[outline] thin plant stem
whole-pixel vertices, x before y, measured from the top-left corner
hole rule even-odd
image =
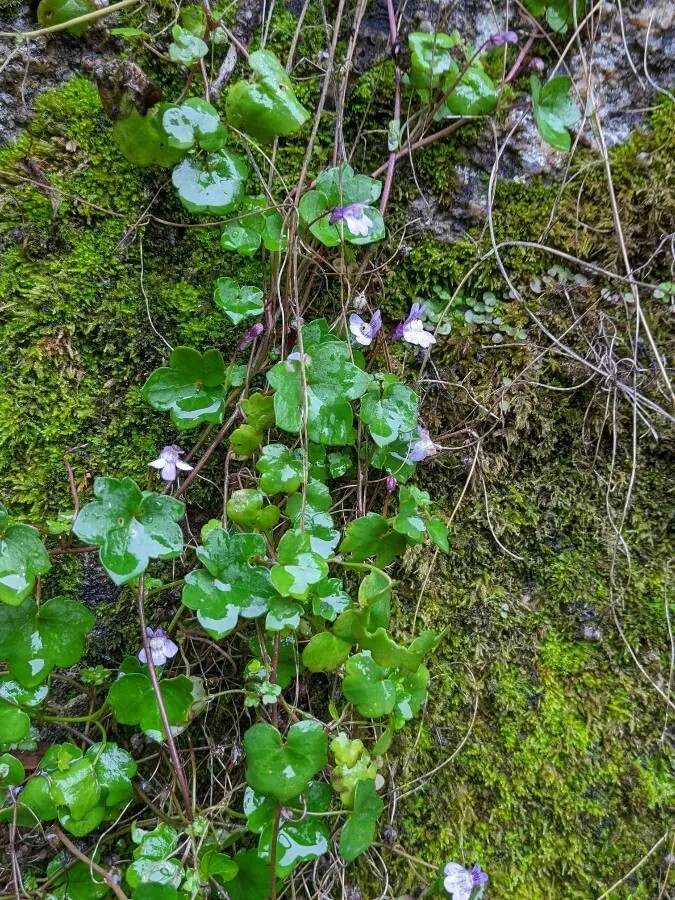
[[[159,710],[166,737],[170,757],[174,767],[176,778],[183,800],[185,814],[190,822],[193,818],[193,814],[191,798],[184,771],[177,750],[155,670],[152,653],[145,624],[144,601],[144,575],[139,578],[138,611],[141,630],[141,637],[146,656],[148,673]]]

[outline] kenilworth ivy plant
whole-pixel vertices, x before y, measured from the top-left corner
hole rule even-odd
[[[342,309],[334,322],[311,315],[293,279],[305,247],[340,277],[388,237],[385,219],[395,162],[413,148],[399,114],[388,124],[386,180],[357,171],[336,152],[335,164],[309,174],[280,202],[257,170],[280,139],[301,133],[311,118],[286,67],[266,48],[248,53],[245,76],[228,87],[223,103],[208,78],[207,61],[230,36],[225,9],[185,6],[158,55],[187,75],[180,101],[142,104],[129,92],[120,100],[111,133],[122,154],[134,165],[164,167],[186,215],[213,216],[223,250],[245,257],[263,253],[265,283],[246,284],[214,265],[213,303],[236,333],[234,348],[177,346],[145,380],[140,395],[171,437],[156,459],[139,462],[136,473],[97,473],[87,497],[70,477],[74,506],[40,530],[0,510],[0,814],[14,834],[43,824],[68,852],[51,860],[42,887],[63,900],[110,896],[147,900],[226,896],[234,900],[273,899],[298,867],[332,852],[349,864],[371,848],[393,786],[385,782],[383,758],[426,703],[432,654],[442,636],[426,630],[404,637],[391,627],[396,594],[391,566],[412,547],[449,552],[449,530],[429,494],[413,483],[418,464],[442,449],[428,435],[415,382],[387,348],[382,310],[371,310],[369,321]],[[519,40],[509,31],[473,49],[456,33],[409,34],[409,70],[402,82],[417,123],[490,116],[511,101],[523,59],[499,84],[488,72],[484,54]],[[89,635],[100,641],[93,593],[60,595],[49,578],[55,556],[95,554],[137,639],[120,660],[104,653],[106,665],[84,666]],[[542,137],[558,150],[568,150],[579,116],[568,77],[531,78],[533,117]],[[391,337],[422,358],[449,329],[441,301],[416,302]],[[481,896],[487,875],[449,862],[426,891],[459,900]],[[41,0],[37,15],[44,25],[74,23],[71,34],[82,34],[94,5],[80,0]],[[220,455],[223,503],[210,510],[190,490],[205,465]],[[562,32],[581,9],[565,0],[526,0],[529,11]],[[117,38],[147,41],[142,28],[113,28]],[[204,97],[187,95],[197,75],[205,81]],[[98,833],[87,853],[71,840]],[[204,748],[212,783],[203,799]],[[292,273],[285,293],[277,290],[284,267]],[[118,840],[115,861],[106,848],[111,834]],[[230,761],[213,774],[226,746]]]

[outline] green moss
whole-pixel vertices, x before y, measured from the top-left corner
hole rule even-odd
[[[481,464],[493,528],[517,559],[500,552],[486,523],[484,495],[475,480],[453,523],[451,555],[435,559],[420,605],[421,623],[447,632],[434,659],[430,703],[419,726],[397,737],[396,783],[404,795],[420,776],[422,788],[398,800],[394,824],[402,847],[432,863],[478,860],[490,872],[494,897],[587,900],[627,873],[667,829],[673,767],[660,743],[665,715],[612,627],[608,591],[610,534],[603,486],[597,475],[612,449],[603,442],[595,460],[593,385],[578,395],[543,393],[525,385],[509,395],[505,419],[484,438]],[[212,281],[220,274],[235,274],[242,283],[262,284],[260,262],[221,252],[217,228],[176,228],[159,223],[187,221],[167,185],[167,173],[139,172],[119,157],[92,84],[79,78],[39,98],[30,133],[0,155],[0,169],[7,170],[28,152],[62,195],[55,213],[51,196],[25,183],[12,183],[1,229],[0,288],[5,306],[0,343],[1,495],[13,514],[39,520],[71,505],[61,457],[73,445],[75,476],[84,489],[95,474],[131,475],[145,485],[148,462],[169,439],[192,443],[140,400],[140,387],[148,373],[165,359],[167,349],[149,322],[173,345],[218,346],[228,355],[237,336],[211,304]],[[630,582],[620,611],[627,639],[655,671],[668,672],[668,640],[663,603],[667,535],[661,503],[668,486],[665,460],[653,449],[640,467],[626,536],[634,552]],[[463,326],[441,343],[435,356],[443,381],[463,385],[464,394],[442,388],[426,397],[425,414],[434,434],[473,424],[477,400],[494,408],[494,397],[531,359],[530,347],[488,357],[482,332]],[[672,213],[672,196],[664,189],[672,166],[672,110],[658,107],[649,134],[638,134],[611,154],[615,184],[628,215],[631,252],[637,254]],[[387,318],[398,319],[413,300],[452,290],[490,244],[483,230],[476,229],[453,243],[406,235],[410,251],[385,268]],[[73,559],[59,560],[52,584],[100,606],[106,626],[95,634],[92,659],[110,663],[134,647],[136,627],[128,624],[131,597],[114,589],[92,561],[83,572]],[[577,228],[575,183],[562,195],[550,242],[610,262],[616,244],[606,226],[607,206],[602,172],[594,167],[585,177],[581,219],[596,224],[587,211],[604,216],[600,232]],[[495,225],[499,238],[538,239],[550,216],[557,190],[542,183],[497,185]],[[438,192],[446,209],[452,209],[460,138],[421,153],[419,172],[424,189]],[[354,131],[378,91],[372,117],[384,133],[388,114],[389,62],[357,80],[347,125]],[[450,514],[472,463],[467,461],[454,454],[421,472],[440,510]],[[400,575],[398,625],[407,634],[430,557],[413,552]],[[615,896],[649,899],[658,895],[663,855],[657,852]],[[551,262],[532,250],[504,254],[519,285],[546,270]],[[381,846],[397,895],[419,886],[420,880],[396,853]],[[403,166],[394,185],[391,226],[404,221],[414,189]],[[284,178],[291,182],[304,156],[303,137],[283,145],[276,159]],[[503,290],[500,273],[492,260],[478,267],[466,291]],[[310,176],[331,159],[334,119],[325,116]],[[280,52],[290,45],[292,20],[277,12],[269,40]],[[561,380],[561,363],[552,356],[531,370],[531,380]],[[617,490],[625,489],[631,471],[621,457],[612,477]],[[601,642],[583,642],[583,625],[590,620],[602,630]],[[445,762],[469,730],[465,747],[427,782],[424,774]],[[555,319],[559,298],[548,292],[538,302]],[[312,19],[303,39],[323,45],[323,33]],[[214,495],[205,481],[194,501],[208,509]],[[371,874],[363,873],[363,896],[377,895]],[[582,430],[591,429],[591,456],[583,457]],[[205,474],[220,481],[222,460],[215,459]],[[301,89],[308,106],[318,87],[316,79]],[[505,314],[520,324],[523,310],[505,304]],[[362,168],[381,162],[375,140],[372,159],[360,158]],[[639,167],[641,153],[649,153],[654,172]],[[648,224],[640,234],[638,210]]]

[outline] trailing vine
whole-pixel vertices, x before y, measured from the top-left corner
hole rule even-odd
[[[371,174],[357,172],[344,158],[323,171],[311,172],[312,147],[325,95],[323,91],[299,180],[280,201],[260,167],[273,164],[275,143],[301,131],[312,119],[284,65],[266,48],[250,52],[231,33],[224,14],[206,4],[183,8],[162,58],[186,71],[186,88],[202,79],[203,96],[146,104],[128,90],[116,104],[112,134],[120,153],[136,165],[165,168],[184,211],[220,221],[222,249],[246,257],[261,253],[266,286],[241,284],[232,277],[215,278],[213,302],[237,331],[236,349],[228,361],[219,347],[174,347],[141,388],[147,406],[166,417],[167,444],[155,459],[139,462],[138,477],[96,476],[92,496],[81,496],[67,463],[74,509],[42,532],[0,510],[0,786],[7,793],[0,814],[15,844],[23,830],[42,825],[57,851],[40,883],[34,874],[16,875],[17,896],[159,900],[215,896],[254,900],[280,896],[295,868],[331,853],[351,864],[373,847],[387,792],[387,758],[398,734],[421,715],[431,680],[427,662],[442,636],[427,630],[404,639],[391,628],[395,583],[387,569],[410,548],[426,545],[448,552],[448,525],[414,481],[417,466],[441,451],[424,422],[418,386],[398,342],[422,364],[457,309],[449,295],[412,307],[404,322],[385,324],[386,310],[370,308],[366,295],[354,294],[334,321],[313,315],[313,260],[322,260],[348,287],[367,271],[374,246],[387,238],[387,205],[398,160],[477,117],[496,115],[513,99],[512,83],[529,61],[524,51],[500,82],[487,73],[485,56],[520,41],[517,33],[504,31],[474,49],[457,34],[409,34],[409,68],[403,73],[396,10],[387,4],[396,86],[383,166]],[[49,574],[55,555],[95,554],[138,624],[138,648],[115,671],[80,666],[96,616],[78,599],[51,595]],[[565,75],[542,82],[531,75],[533,117],[544,141],[565,152],[580,116]],[[193,736],[197,722],[226,710],[242,732],[227,745],[236,784],[222,791],[202,785],[201,764],[216,751]],[[427,895],[479,898],[488,880],[481,868],[449,863],[435,871],[424,889]],[[41,0],[37,20],[46,29],[67,28],[76,37],[104,13],[87,0]],[[215,454],[225,469],[223,506],[195,532],[194,522],[205,517],[191,505],[190,487]],[[204,58],[225,44],[242,56],[249,74],[228,87],[222,111],[214,103],[226,77],[209,78]],[[199,639],[231,671],[224,692],[199,672],[191,638]],[[530,1],[528,10],[562,32],[584,6]],[[52,742],[29,772],[19,759],[48,725],[66,729],[72,740]],[[180,590],[173,620],[156,623],[149,600],[160,593]],[[166,780],[162,802],[153,802],[144,789],[147,754]],[[466,321],[485,322],[494,312],[494,294],[459,310]],[[104,845],[123,837],[126,849],[113,866],[102,864]],[[401,90],[409,91],[416,108],[402,121]],[[112,29],[129,42],[145,39],[139,28]],[[78,713],[61,714],[64,694]],[[78,839],[100,834],[84,851]]]

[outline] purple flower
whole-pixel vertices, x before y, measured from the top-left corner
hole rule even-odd
[[[369,346],[381,328],[382,323],[380,310],[376,310],[369,323],[365,322],[357,313],[352,313],[349,318],[349,329],[358,344],[365,346]]]
[[[479,887],[488,883],[489,877],[487,873],[481,870],[480,864],[474,864],[471,869],[470,872],[473,881],[474,887]]]
[[[426,311],[426,306],[422,304],[413,303],[410,311],[404,322],[397,325],[392,335],[392,340],[397,340],[402,339],[408,343],[427,349],[436,343],[436,339],[431,333],[424,330],[422,319]]]
[[[152,664],[156,666],[163,666],[166,662],[177,654],[178,650],[178,646],[169,638],[164,630],[160,628],[154,630],[148,627],[146,630],[146,635],[148,639]],[[138,658],[142,663],[147,664],[148,660],[144,646],[138,654]]]
[[[312,360],[311,356],[306,353],[302,353],[298,351],[295,351],[287,355],[287,361],[292,361],[304,362],[305,365],[311,364]]]
[[[541,57],[533,57],[528,64],[528,68],[543,74],[545,67],[545,63]]]
[[[159,458],[149,463],[150,466],[161,471],[161,478],[168,483],[174,482],[178,474],[176,470],[186,471],[190,471],[194,468],[180,459],[185,451],[173,444],[164,446],[160,454]]]
[[[408,454],[406,461],[410,463],[418,463],[435,454],[441,447],[432,441],[427,430],[420,424],[418,427],[418,438],[413,444]]]
[[[397,480],[393,475],[389,475],[386,479],[386,489],[389,494],[393,493],[397,487]]]
[[[329,217],[329,224],[334,225],[342,221],[352,235],[363,236],[367,236],[374,224],[369,217],[365,215],[366,204],[362,203],[353,203],[346,206],[333,209]]]
[[[264,329],[263,324],[259,322],[250,327],[241,338],[237,346],[237,350],[240,350],[246,347],[259,337],[263,333]]]
[[[444,880],[443,885],[445,892],[454,900],[470,900],[475,888],[482,888],[488,881],[488,875],[480,870],[480,866],[474,865],[470,871],[458,863],[450,861],[443,869]]]
[[[495,48],[507,44],[518,44],[518,35],[513,31],[506,31],[492,35],[486,42],[486,48],[489,49]]]

